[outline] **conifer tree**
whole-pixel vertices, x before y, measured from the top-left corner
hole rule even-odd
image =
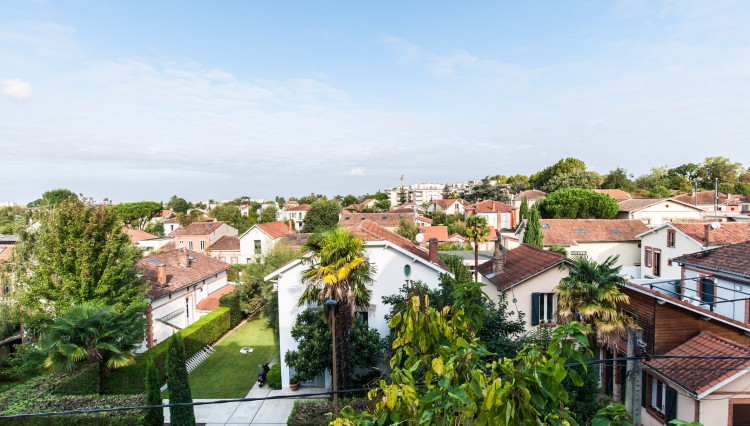
[[[528,219],[529,215],[529,210],[528,201],[526,196],[524,196],[521,203],[520,208],[520,218],[521,220],[526,219]]]
[[[167,375],[167,382],[170,395],[170,403],[188,403],[192,402],[191,392],[188,380],[188,374],[186,366],[185,350],[183,337],[179,334],[174,334],[168,343],[166,363]],[[191,406],[181,406],[177,407],[170,407],[170,424],[174,426],[194,426],[196,422],[193,407]]]
[[[543,236],[539,213],[536,208],[532,208],[529,215],[523,239],[523,243],[525,243],[539,248],[543,248]]]
[[[162,403],[159,380],[155,365],[152,359],[148,359],[147,363],[146,378],[146,391],[147,405],[161,405]],[[164,417],[162,408],[153,408],[147,410],[144,421],[144,425],[149,426],[164,426]]]

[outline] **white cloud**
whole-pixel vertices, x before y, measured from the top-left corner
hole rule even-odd
[[[2,82],[2,89],[0,89],[0,94],[15,100],[23,100],[28,99],[31,95],[31,84],[23,80],[19,79],[12,79],[10,80],[6,80]]]
[[[365,171],[363,168],[355,167],[357,168],[353,168],[344,174],[348,175],[346,176],[363,176],[365,175]]]

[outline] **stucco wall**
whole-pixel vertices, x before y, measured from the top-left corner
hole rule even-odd
[[[641,266],[641,279],[647,275],[652,275],[653,271],[653,267],[646,267],[644,263],[646,247],[650,247],[660,249],[662,254],[661,259],[661,278],[681,278],[681,268],[677,263],[673,263],[670,267],[668,260],[682,255],[696,252],[701,250],[701,246],[695,243],[695,241],[687,237],[680,232],[675,231],[675,247],[667,247],[667,230],[670,228],[663,228],[656,232],[646,234],[641,238],[642,244],[640,256]]]
[[[240,248],[239,263],[244,264],[257,262],[268,254],[273,248],[278,239],[274,240],[264,232],[257,227],[254,227],[240,238]],[[254,243],[257,240],[261,241],[261,253],[256,255]]]
[[[676,219],[701,219],[702,215],[702,211],[673,202],[663,202],[636,212],[632,212],[630,218],[643,221],[647,226],[658,226]]]
[[[750,293],[750,284],[731,281],[720,278],[716,278],[716,301],[727,300],[746,299],[748,295],[739,292]],[[746,315],[746,304],[745,300],[738,300],[734,302],[716,303],[713,311],[717,313],[745,323]],[[701,296],[697,291],[697,280],[685,280],[683,283],[683,295],[700,300]],[[696,278],[704,274],[685,268],[685,278]],[[691,303],[698,304],[698,302],[691,301]]]

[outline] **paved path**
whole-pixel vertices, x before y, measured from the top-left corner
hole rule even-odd
[[[313,393],[326,391],[326,389],[314,388],[303,388],[296,392],[292,392],[288,389],[278,390],[271,390],[267,388],[254,388],[248,393],[247,398],[260,398],[269,396],[288,395],[299,395],[299,398],[289,399],[281,399],[261,401],[237,402],[197,406],[193,407],[197,423],[205,423],[209,426],[226,425],[273,425],[286,424],[296,399],[303,399],[305,393]],[[169,422],[169,409],[164,409],[165,422]],[[195,402],[212,401],[204,399],[196,399]],[[168,404],[168,399],[163,401]]]

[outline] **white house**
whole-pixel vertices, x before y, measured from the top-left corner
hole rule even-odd
[[[295,205],[296,203],[291,204],[290,200],[285,208],[280,211],[280,215],[281,221],[285,222],[292,221],[294,225],[294,229],[298,230],[298,231],[302,229],[305,217],[311,206],[307,204],[301,204]]]
[[[681,268],[671,259],[686,254],[693,253],[712,248],[750,241],[750,223],[740,223],[672,222],[651,229],[637,236],[641,239],[641,278],[681,278]]]
[[[238,236],[238,230],[225,222],[219,221],[205,221],[203,222],[194,222],[185,227],[179,228],[174,231],[170,234],[173,238],[176,248],[186,248],[189,250],[193,250],[204,253],[212,246],[223,237],[228,236]]]
[[[170,218],[168,219],[164,219],[162,222],[163,229],[164,233],[164,235],[169,235],[175,230],[181,227],[180,226],[180,225],[175,218]]]
[[[644,198],[642,199],[629,199],[619,202],[619,210],[616,216],[617,219],[624,219],[639,220],[648,226],[655,227],[671,221],[680,220],[697,220],[701,219],[705,211],[698,207],[670,198]]]
[[[266,256],[285,235],[294,233],[286,222],[279,222],[260,223],[253,226],[239,237],[239,263],[255,263],[260,262],[262,258]]]
[[[454,214],[458,214],[465,215],[466,207],[468,204],[465,200],[461,199],[440,199],[432,201],[427,210],[430,213],[443,212],[447,215]]]
[[[466,217],[477,215],[485,218],[487,225],[497,229],[514,229],[518,224],[518,209],[507,204],[501,202],[490,200],[487,200],[466,206]]]
[[[527,199],[527,203],[529,207],[533,206],[537,202],[543,199],[548,195],[543,191],[531,189],[532,190],[528,190],[522,191],[517,194],[513,195],[512,199],[510,203],[513,207],[520,208],[524,197]]]
[[[197,252],[183,249],[173,250],[143,258],[137,263],[137,267],[143,275],[143,278],[150,288],[148,295],[150,303],[147,315],[148,321],[147,337],[139,352],[142,352],[196,321],[202,315],[197,310],[197,305],[213,293],[221,290],[228,285],[226,272],[230,265]]]
[[[362,313],[370,327],[374,328],[384,337],[390,332],[385,317],[390,308],[382,304],[382,297],[398,293],[402,285],[407,281],[421,281],[431,288],[438,288],[440,274],[449,272],[447,267],[439,260],[437,242],[430,246],[429,251],[421,249],[408,240],[370,221],[361,221],[348,228],[354,235],[365,242],[366,256],[376,269],[373,283],[369,284],[372,294],[369,310]],[[288,387],[290,378],[293,373],[283,360],[286,352],[297,349],[297,343],[290,334],[297,317],[307,306],[298,307],[297,303],[305,287],[301,275],[308,267],[299,259],[287,264],[265,277],[266,280],[275,280],[277,284],[279,311],[279,336],[282,372],[282,387]],[[317,386],[328,386],[330,377],[328,373],[315,380]]]

